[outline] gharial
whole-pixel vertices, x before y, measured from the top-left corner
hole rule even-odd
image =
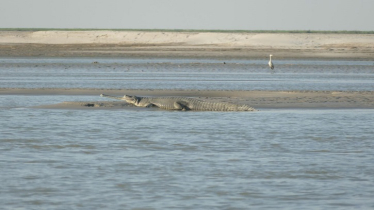
[[[100,96],[114,99],[126,101],[127,103],[132,104],[139,107],[157,107],[168,110],[180,110],[187,111],[185,110],[208,111],[257,111],[257,110],[247,105],[243,105],[225,102],[211,102],[197,99],[193,98],[183,97],[145,97],[126,95],[122,97],[110,96],[111,95],[101,94]]]

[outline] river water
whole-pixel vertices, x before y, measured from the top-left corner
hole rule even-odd
[[[227,61],[217,60],[171,59],[107,59],[101,58],[51,59],[34,58],[36,59],[0,59],[0,88],[86,88],[109,89],[177,89],[242,90],[330,90],[345,91],[349,90],[360,91],[374,90],[374,61],[350,61],[286,60],[274,61],[276,68],[272,73],[267,66],[267,61],[261,60],[231,60]]]
[[[17,95],[0,95],[0,209],[271,209],[374,209],[374,109],[299,109],[267,109],[256,112],[185,112],[150,109],[75,110],[71,109],[35,109],[30,106],[59,103],[63,101],[82,101],[103,100],[97,96],[45,95],[41,96]],[[373,90],[373,62],[353,61],[277,61],[274,74],[266,68],[266,61],[252,60],[247,61],[139,59],[73,59],[69,58],[59,59],[14,59],[0,59],[0,86],[8,88],[65,88],[162,89],[289,90]]]

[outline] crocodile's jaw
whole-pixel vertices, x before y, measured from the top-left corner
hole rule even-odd
[[[123,98],[126,102],[131,104],[138,105],[139,99],[138,97],[129,95],[124,95]]]

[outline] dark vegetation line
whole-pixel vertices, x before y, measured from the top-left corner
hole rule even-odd
[[[374,31],[349,31],[345,30],[339,31],[329,31],[307,30],[205,30],[183,29],[112,29],[92,28],[0,28],[0,31],[131,31],[154,32],[205,32],[228,33],[298,33],[331,34],[374,34]]]

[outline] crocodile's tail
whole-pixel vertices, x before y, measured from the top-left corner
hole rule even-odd
[[[124,100],[124,98],[123,97],[119,97],[107,95],[106,94],[102,94],[99,96],[113,99],[120,100]]]

